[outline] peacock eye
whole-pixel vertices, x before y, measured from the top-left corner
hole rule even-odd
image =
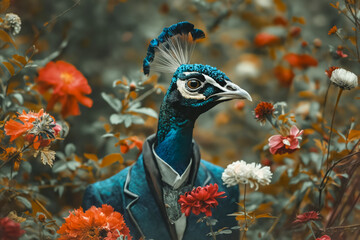
[[[198,89],[201,85],[201,82],[199,80],[195,79],[192,79],[188,80],[186,84],[187,84],[187,86],[190,90],[194,90]]]

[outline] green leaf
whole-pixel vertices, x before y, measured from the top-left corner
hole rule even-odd
[[[103,92],[101,94],[102,97],[110,106],[111,107],[117,112],[121,112],[120,111],[122,107],[121,101],[119,99],[115,98],[112,96]]]
[[[76,149],[76,146],[72,143],[68,143],[70,144],[67,144],[65,148],[65,153],[67,157],[68,155],[68,157],[75,153]]]
[[[279,168],[278,166],[274,172],[272,179],[272,183],[276,183],[280,178],[283,173],[284,173],[287,168],[287,166],[280,166]]]
[[[299,173],[298,175],[292,178],[291,179],[289,183],[290,185],[292,184],[296,184],[298,183],[309,179],[309,176],[308,175],[303,173]]]
[[[23,96],[19,93],[13,93],[15,94],[11,94],[10,96],[18,101],[18,104],[22,105],[24,102]]]
[[[53,173],[57,173],[63,171],[67,169],[67,164],[66,164],[67,162],[63,160],[58,161],[60,160],[56,161],[52,169],[52,171]]]
[[[120,124],[125,120],[126,116],[127,115],[121,114],[112,114],[110,117],[110,123],[116,125],[116,124]]]
[[[22,206],[23,210],[27,210],[32,211],[32,206],[29,200],[25,198],[20,196],[16,196],[15,199],[15,201],[17,205],[20,204],[24,206]]]
[[[219,234],[230,234],[233,232],[229,229],[227,229],[220,231]]]
[[[158,116],[157,112],[150,108],[139,108],[131,110],[131,112],[134,112],[144,114],[154,118],[158,118]],[[130,112],[130,110],[128,111]]]
[[[77,167],[79,167],[81,164],[78,162],[74,160],[72,161],[67,162],[67,168],[73,171],[75,171]]]

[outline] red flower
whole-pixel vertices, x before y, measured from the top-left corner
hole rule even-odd
[[[316,238],[316,240],[331,240],[330,236],[326,235],[321,236],[320,238]]]
[[[284,56],[284,59],[289,62],[289,64],[293,67],[301,69],[305,69],[312,66],[316,67],[318,63],[316,59],[311,56],[307,54],[301,54],[289,53]]]
[[[218,185],[215,183],[214,185],[210,184],[204,187],[199,187],[195,188],[191,191],[184,194],[180,196],[178,202],[181,206],[181,210],[186,216],[190,216],[191,210],[195,215],[199,215],[202,212],[206,214],[206,216],[212,216],[211,208],[217,207],[218,203],[216,198],[224,198],[227,196],[221,196],[226,192],[218,192]]]
[[[271,154],[278,154],[291,153],[295,151],[300,148],[299,144],[299,140],[301,140],[301,136],[303,132],[303,130],[300,131],[295,125],[293,125],[290,130],[290,134],[286,136],[278,135],[271,136],[268,140]]]
[[[115,212],[113,208],[114,207],[104,204],[103,203],[102,208],[97,208],[93,206],[84,213],[82,208],[77,209],[66,218],[64,223],[57,232],[60,236],[59,240],[98,240],[102,239],[107,240],[116,240],[119,236],[118,230],[121,235],[127,236],[129,240],[133,239],[131,238],[129,230],[124,221],[123,216],[119,212]]]
[[[294,26],[290,28],[289,32],[290,36],[294,37],[298,37],[299,36],[301,32],[301,28],[296,26]]]
[[[273,19],[273,23],[276,25],[278,25],[287,26],[288,22],[288,21],[285,17],[281,16],[277,16]]]
[[[255,115],[255,118],[262,123],[265,123],[267,118],[271,116],[272,116],[275,110],[273,104],[268,102],[260,102],[256,107],[254,111]]]
[[[3,218],[0,218],[0,239],[3,240],[16,240],[20,238],[25,232],[26,231],[22,230],[21,231],[20,224],[14,221],[7,217]]]
[[[23,136],[26,141],[33,143],[33,147],[36,149],[47,146],[54,140],[61,130],[61,126],[56,123],[54,118],[45,112],[42,108],[38,113],[32,112],[31,111],[27,113],[24,110],[23,113],[18,116],[16,120],[11,119],[5,123],[5,129],[6,135],[11,136],[10,141],[12,141],[21,136]]]
[[[260,33],[255,36],[254,42],[257,47],[271,46],[274,45],[278,44],[280,42],[280,38],[277,36],[267,33],[263,32],[265,33]]]
[[[292,223],[305,223],[312,220],[318,220],[319,218],[319,213],[314,211],[309,211],[311,212],[302,213],[304,214],[298,215],[296,216],[296,220]]]
[[[275,77],[278,79],[278,80],[281,86],[287,87],[291,86],[292,83],[295,75],[292,69],[287,68],[280,66],[278,66],[273,69]]]
[[[334,70],[340,68],[338,67],[332,66],[331,68],[330,66],[328,70],[325,70],[325,73],[330,79],[332,75],[332,73]]]
[[[36,81],[39,86],[39,91],[42,93],[46,92],[48,89],[52,88],[53,90],[52,95],[48,103],[47,110],[52,110],[56,102],[60,102],[62,104],[62,108],[61,113],[64,118],[71,115],[79,115],[80,113],[78,102],[79,102],[87,107],[92,107],[93,101],[89,98],[83,95],[91,93],[91,89],[86,79],[81,72],[76,69],[72,64],[62,61],[55,62],[50,62],[44,67],[40,69],[38,73],[39,75]]]

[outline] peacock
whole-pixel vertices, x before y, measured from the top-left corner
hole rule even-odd
[[[237,211],[237,204],[239,196],[239,188],[224,188],[221,178],[224,169],[201,159],[199,148],[193,138],[193,130],[196,119],[201,115],[218,104],[233,99],[245,99],[252,101],[250,94],[232,82],[223,72],[212,66],[199,64],[191,64],[190,60],[196,40],[206,37],[204,32],[188,22],[180,22],[164,29],[159,36],[150,42],[143,64],[143,70],[146,75],[150,74],[150,69],[159,72],[173,74],[169,87],[160,108],[157,132],[146,139],[143,146],[143,150],[136,163],[124,169],[110,178],[90,185],[86,189],[83,200],[83,208],[87,209],[94,205],[99,207],[103,204],[109,204],[117,211],[123,214],[126,223],[134,239],[153,239],[158,240],[205,239],[209,229],[205,224],[197,224],[199,217],[192,214],[187,218],[181,212],[177,201],[180,195],[198,186],[204,186],[211,183],[219,185],[219,191],[224,191],[228,197],[219,200],[219,205],[213,211],[213,218],[218,219],[217,228],[237,226],[235,219],[226,215]],[[238,232],[231,235],[219,235],[217,239],[238,239]]]

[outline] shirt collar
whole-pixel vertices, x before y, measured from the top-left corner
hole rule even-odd
[[[191,159],[189,164],[182,175],[181,176],[167,163],[159,157],[156,153],[154,149],[154,145],[152,145],[152,151],[155,157],[160,173],[163,182],[164,182],[169,185],[175,189],[176,189],[182,186],[188,180],[192,163],[192,159]]]

